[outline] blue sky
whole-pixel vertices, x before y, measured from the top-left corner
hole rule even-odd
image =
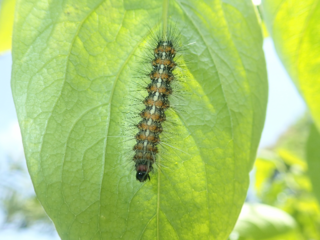
[[[264,42],[264,49],[266,57],[269,85],[269,99],[267,112],[267,116],[260,144],[260,149],[274,144],[280,135],[306,111],[306,107],[301,97],[294,86],[285,70],[276,53],[271,39],[267,38]],[[9,154],[14,159],[21,159],[23,151],[20,134],[10,88],[11,64],[11,53],[0,55],[0,176],[5,168],[3,159]],[[11,228],[0,232],[0,239],[5,240],[17,239],[50,240],[59,239],[56,234],[52,236],[45,235],[36,228],[33,228],[17,232]],[[29,179],[28,175],[25,184],[32,190],[30,177]],[[0,224],[1,222],[1,210],[0,212]]]
[[[264,41],[264,50],[267,64],[267,68],[269,87],[269,95],[267,113],[265,124],[260,143],[260,148],[274,144],[280,135],[306,111],[306,106],[304,102],[283,66],[276,52],[271,38],[266,38]]]

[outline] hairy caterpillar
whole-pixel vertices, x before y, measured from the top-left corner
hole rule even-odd
[[[136,179],[141,182],[143,182],[150,178],[149,173],[153,169],[153,165],[156,161],[158,152],[158,148],[157,146],[160,142],[160,135],[163,131],[162,124],[166,119],[165,111],[171,106],[168,98],[173,92],[171,85],[175,78],[174,71],[177,65],[174,59],[176,55],[176,49],[174,45],[175,41],[171,33],[166,37],[159,37],[153,52],[153,58],[151,62],[152,68],[151,72],[149,74],[150,82],[146,88],[148,95],[143,101],[145,108],[140,112],[140,116],[142,119],[136,126],[139,132],[135,135],[136,143],[133,148],[135,152],[133,159],[135,163],[136,175]]]

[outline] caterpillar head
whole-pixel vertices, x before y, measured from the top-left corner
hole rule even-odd
[[[136,175],[136,179],[141,182],[143,182],[147,180],[147,179],[151,180],[150,179],[149,173],[152,167],[151,168],[147,165],[149,165],[148,162],[140,162],[140,164],[136,164],[136,168],[137,172]]]
[[[147,180],[148,178],[150,181],[150,177],[148,172],[142,171],[137,171],[136,175],[136,179],[141,182],[143,182]]]

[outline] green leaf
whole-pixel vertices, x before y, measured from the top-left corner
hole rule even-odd
[[[319,22],[320,8],[320,0],[285,0],[281,1],[277,0],[265,0],[263,3],[263,10],[264,18],[275,45],[277,51],[288,72],[295,83],[298,89],[304,98],[310,110],[317,127],[320,129],[320,110],[319,106],[320,98],[320,83],[319,79],[320,71],[320,26]]]
[[[270,160],[261,158],[257,158],[255,162],[255,192],[256,190],[258,196],[261,196],[263,193],[265,185],[270,179],[273,175],[276,168],[276,164],[275,161]]]
[[[262,37],[251,1],[205,1],[187,0],[169,1],[168,10],[169,21],[181,34],[182,44],[196,43],[186,46],[181,63],[185,62],[186,83],[181,83],[181,92],[173,92],[172,103],[182,107],[168,111],[167,120],[178,124],[165,125],[163,136],[169,136],[161,147],[156,169],[151,175],[151,180],[142,184],[135,180],[132,159],[133,135],[136,131],[127,130],[124,124],[137,124],[128,115],[132,110],[132,88],[147,81],[135,78],[141,67],[140,53],[146,48],[146,42],[150,37],[150,28],[157,32],[168,19],[161,17],[163,6],[161,1],[69,0],[60,2],[39,0],[19,0],[17,7],[17,17],[14,30],[12,90],[19,120],[28,167],[38,198],[53,221],[61,239],[226,239],[233,228],[245,198],[248,186],[248,174],[254,161],[265,117],[267,94],[267,81],[264,56],[262,50]],[[122,135],[129,135],[130,141],[124,141]]]
[[[279,156],[287,165],[292,166],[296,166],[304,172],[306,171],[307,167],[307,165],[305,161],[301,159],[295,154],[291,151],[281,147],[279,148],[278,148],[277,152]]]
[[[14,0],[4,0],[0,1],[0,55],[2,51],[10,50],[11,48],[12,37],[12,33],[14,14],[14,10],[16,1]]]
[[[283,211],[277,208],[262,204],[251,204],[245,203],[242,208],[241,213],[232,234],[231,235],[230,239],[232,239],[232,236],[238,236],[238,240],[253,239],[265,240],[278,239],[286,239],[291,240],[296,239],[300,239],[296,232],[297,226],[296,222],[290,215]]]
[[[308,172],[311,180],[313,191],[319,202],[320,204],[320,178],[319,174],[320,168],[320,135],[315,125],[311,125],[310,127],[310,131],[306,146],[306,150],[308,166]]]
[[[256,15],[257,13],[260,24],[263,37],[265,38],[269,37],[269,34],[264,21],[263,18],[262,14],[261,5],[255,5]]]

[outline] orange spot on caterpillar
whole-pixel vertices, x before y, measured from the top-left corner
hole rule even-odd
[[[167,99],[160,96],[158,100],[154,100],[154,96],[150,94],[143,102],[146,106],[156,106],[154,107],[165,109],[169,107],[170,105],[169,101]]]
[[[161,124],[157,123],[158,122],[153,122],[149,125],[148,125],[146,120],[144,120],[140,122],[139,123],[137,126],[140,130],[146,130],[144,131],[148,130],[152,132],[161,133],[163,131],[162,128]]]
[[[158,153],[158,151],[157,147],[153,144],[148,142],[146,146],[146,150],[150,152],[157,153]],[[143,150],[144,148],[144,143],[142,141],[138,142],[134,147],[133,150]]]
[[[172,94],[172,89],[169,84],[167,87],[163,81],[160,86],[161,87],[158,87],[156,82],[155,82],[148,84],[147,90],[149,93],[152,92],[158,92],[165,95],[169,95]]]

